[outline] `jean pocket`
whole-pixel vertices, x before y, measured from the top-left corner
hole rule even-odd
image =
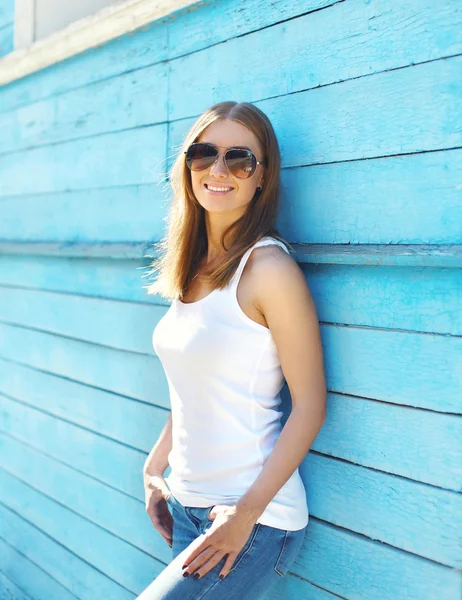
[[[281,577],[286,575],[289,569],[293,564],[297,556],[301,549],[304,539],[306,531],[306,527],[296,531],[286,531],[278,558],[274,567],[274,569]]]
[[[240,563],[244,558],[251,550],[255,540],[258,532],[260,528],[260,523],[256,523],[253,528],[249,537],[246,543],[236,557],[235,561],[229,572],[230,573],[236,569]]]

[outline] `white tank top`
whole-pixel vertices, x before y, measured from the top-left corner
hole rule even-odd
[[[249,318],[241,309],[236,296],[238,282],[247,260],[253,248],[275,243],[288,252],[283,242],[266,235],[247,250],[229,284],[223,289],[215,289],[207,296],[195,302],[185,304],[175,298],[155,328],[152,337],[153,347],[163,366],[169,386],[172,418],[172,449],[168,456],[171,473],[165,479],[172,493],[184,506],[206,507],[216,504],[233,504],[244,494],[256,479],[273,448],[281,430],[280,392],[284,379],[276,347],[270,330]],[[255,522],[282,529],[297,530],[306,527],[309,517],[305,488],[298,467]]]

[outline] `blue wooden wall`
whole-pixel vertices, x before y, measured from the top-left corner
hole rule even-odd
[[[186,131],[200,112],[219,100],[252,101],[268,114],[275,127],[282,150],[283,199],[278,223],[281,233],[293,243],[316,302],[321,325],[329,394],[327,421],[301,467],[311,515],[307,538],[291,573],[268,599],[460,600],[462,508],[461,334],[462,330],[460,253],[462,150],[462,13],[459,0],[406,0],[295,0],[264,3],[259,0],[209,1],[0,88],[0,564],[0,597],[17,600],[134,599],[170,561],[170,549],[152,526],[144,508],[142,465],[168,417],[169,403],[166,379],[151,345],[152,330],[167,308],[164,300],[146,295],[149,244],[162,236],[166,211],[165,173]]]
[[[14,0],[0,0],[0,57],[1,57],[13,51],[14,47]]]

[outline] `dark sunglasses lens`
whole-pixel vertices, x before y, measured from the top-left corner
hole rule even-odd
[[[256,159],[252,152],[245,150],[234,149],[236,150],[229,150],[225,156],[227,165],[231,173],[237,177],[244,179],[250,177],[256,169]]]
[[[194,171],[200,171],[209,168],[215,160],[217,155],[217,151],[214,147],[207,144],[195,143],[189,147],[186,156],[186,161],[189,168]]]

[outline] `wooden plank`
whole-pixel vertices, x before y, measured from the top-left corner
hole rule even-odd
[[[312,447],[317,452],[349,461],[353,463],[455,491],[462,491],[462,419],[456,416],[365,399],[328,393],[327,404],[327,418]],[[9,397],[146,453],[150,451],[163,428],[169,413],[164,409],[72,381],[0,359],[0,392]],[[290,393],[284,384],[282,409],[287,415],[290,411]]]
[[[131,448],[64,421],[39,412],[1,395],[2,431],[24,441],[44,453],[113,487],[118,490],[141,500],[144,496],[142,470],[147,454]],[[24,418],[23,434],[18,426],[20,418]]]
[[[65,377],[93,386],[150,403],[169,408],[167,380],[159,361],[154,355],[146,355],[107,348],[80,341],[63,338],[50,334],[34,332],[0,324],[0,357]],[[28,346],[27,337],[32,342],[31,335],[35,342],[35,347]]]
[[[147,127],[72,141],[38,148],[23,152],[4,155],[0,163],[0,178],[2,185],[0,197],[15,194],[41,193],[92,188],[138,184],[147,182],[157,183],[163,180],[165,172],[165,144],[167,128],[164,124],[151,127]],[[35,173],[34,178],[27,178],[22,175],[30,169]]]
[[[82,600],[93,600],[97,598],[110,598],[116,600],[133,600],[133,594],[117,584],[51,538],[32,523],[28,522],[27,518],[6,507],[7,506],[0,501],[0,537],[7,540],[10,545],[41,568],[77,597]]]
[[[168,86],[167,75],[167,64],[163,62],[138,71],[126,73],[116,78],[106,79],[94,85],[79,88],[47,100],[0,114],[0,128],[2,132],[0,143],[0,153],[7,153],[41,145],[54,143],[104,133],[163,123],[168,120],[167,109]]]
[[[460,532],[462,528],[462,495],[359,466],[310,452],[301,467],[301,473],[307,484],[307,495],[310,514],[322,520],[418,555],[455,568],[462,568],[462,559],[460,551]]]
[[[392,244],[462,244],[461,228],[462,214],[458,185],[462,175],[462,150],[444,151],[281,170],[282,191],[281,208],[276,224],[282,235],[289,241],[299,241],[307,244],[328,243],[333,254],[339,250],[338,244],[364,244],[359,250],[365,252],[374,243],[387,245],[389,251]],[[169,202],[167,190],[159,185],[149,184],[27,195],[3,197],[0,236],[6,240],[28,242],[34,240],[49,244],[51,240],[66,242],[74,241],[73,247],[93,242],[138,242],[142,247],[149,240],[160,240],[164,232],[164,220]],[[40,251],[38,245],[24,252]],[[438,202],[434,202],[436,186],[438,190]],[[0,243],[0,252],[5,252],[4,243]]]
[[[171,559],[171,549],[153,526],[145,510],[144,495],[136,498],[120,491],[79,470],[72,465],[68,465],[35,449],[23,441],[14,438],[0,432],[0,446],[2,450],[0,465],[10,476],[32,487],[35,491],[65,507],[89,522],[118,538],[126,541],[166,565]],[[27,518],[27,510],[22,515]],[[43,472],[35,470],[38,466]],[[15,452],[10,456],[5,453]]]
[[[348,599],[365,598],[369,600],[393,600],[397,598],[408,600],[434,600],[439,597],[448,600],[460,600],[462,574],[458,571],[395,549],[391,547],[321,522],[313,518],[309,526],[303,547],[291,571],[298,575],[305,577],[312,583]]]
[[[356,244],[379,244],[461,243],[462,206],[458,185],[462,176],[462,150],[447,150],[438,152],[364,160],[317,166],[283,169],[281,176],[282,188],[280,214],[277,222],[281,234],[288,240],[307,243]],[[435,193],[439,199],[435,203]],[[310,134],[311,123],[307,129]]]
[[[101,435],[143,452],[148,453],[159,436],[169,415],[169,410],[89,386],[85,386],[77,382],[52,375],[0,359],[0,393],[14,399]]]
[[[7,541],[0,538],[0,562],[3,574],[11,580],[20,584],[26,595],[36,600],[78,600],[76,596],[72,594],[44,571],[7,543]]]
[[[328,394],[327,418],[312,447],[315,451],[379,470],[456,491],[462,491],[462,419],[458,416],[440,413],[336,394]]]
[[[307,491],[309,513],[316,517],[396,547],[450,566],[461,566],[458,533],[462,525],[462,497],[457,493],[422,484],[313,453],[309,453],[302,464],[301,469]],[[145,497],[142,487],[141,464],[137,465],[129,449],[85,431],[83,436],[78,427],[59,421],[51,416],[42,414],[4,397],[2,401],[3,431],[89,476],[141,500]],[[37,456],[34,462],[27,450],[16,449],[14,461],[4,462],[4,468],[49,494],[45,483],[33,483],[36,478],[25,474],[34,471],[41,474],[45,471],[54,473],[53,465],[47,465]],[[95,484],[88,486],[82,481],[81,492],[91,498],[95,504],[101,506],[101,493],[96,497],[92,494]],[[72,489],[64,482],[70,478],[62,473],[53,487]],[[5,436],[2,446],[7,450],[16,448]],[[119,473],[107,466],[108,461],[116,463]],[[85,456],[86,447],[92,447],[92,457]],[[80,513],[82,509],[72,501],[71,506]],[[66,445],[72,446],[75,457],[66,449]],[[123,531],[115,531],[120,537]]]
[[[154,328],[166,311],[164,307],[146,304],[121,302],[97,298],[85,298],[49,292],[18,290],[6,288],[1,290],[0,303],[0,321],[31,328],[124,351],[153,355],[152,334]]]
[[[4,491],[2,501],[7,507],[24,516],[38,528],[56,541],[122,586],[132,593],[140,593],[165,566],[153,557],[129,544],[76,514],[62,505],[45,496],[1,469],[0,470],[0,480]]]
[[[144,248],[149,240],[160,240],[165,230],[164,218],[166,214],[167,201],[166,196],[160,185],[146,184],[62,192],[47,194],[36,194],[21,196],[20,203],[17,196],[4,197],[1,201],[2,218],[0,222],[0,235],[3,239],[27,242],[34,240],[49,244],[51,240],[60,241],[62,246],[81,243],[85,247],[92,240],[98,243],[103,240],[112,246],[121,241],[125,242],[130,241],[137,242]]]
[[[0,592],[2,600],[32,600],[30,596],[19,587],[19,586],[0,571]]]
[[[462,375],[459,368],[462,338],[399,331],[326,324],[321,323],[320,329],[323,346],[326,378],[329,391],[444,412],[461,413]],[[168,385],[160,362],[153,356],[129,352],[0,323],[0,357],[104,389],[169,408]]]

